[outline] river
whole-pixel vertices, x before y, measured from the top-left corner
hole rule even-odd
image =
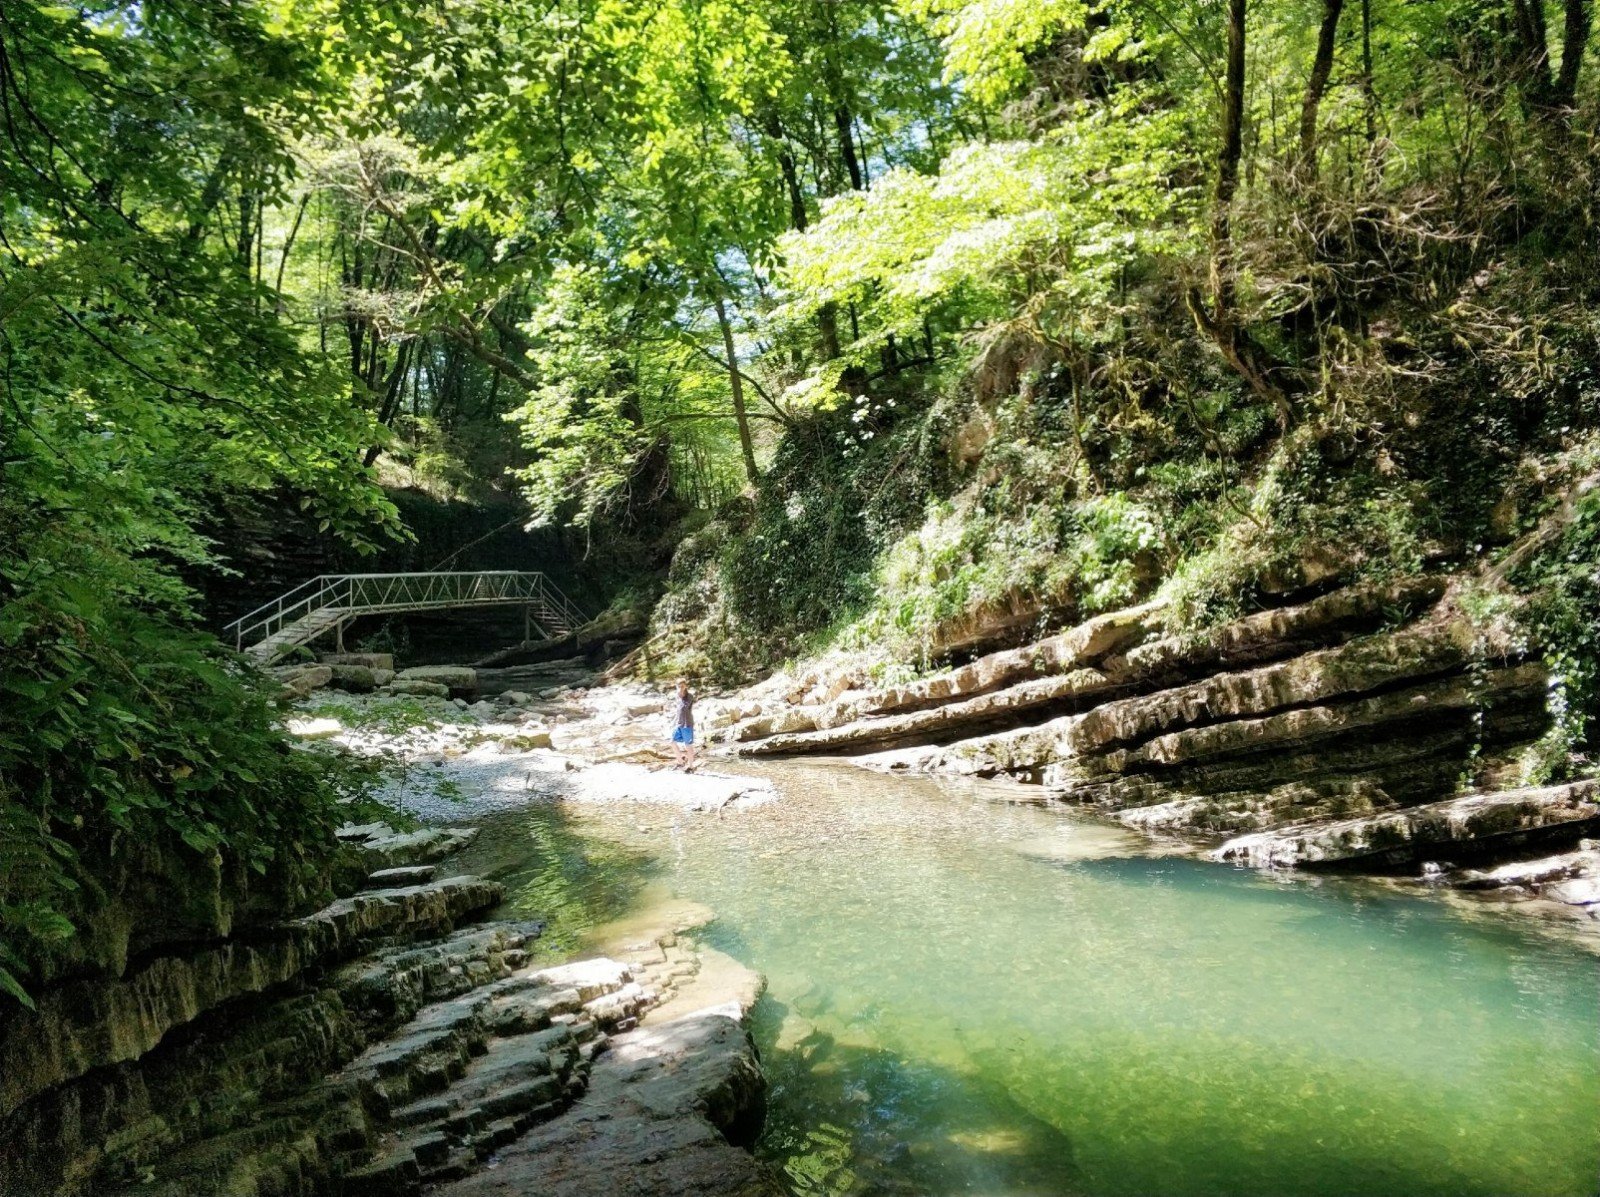
[[[1009,784],[882,776],[837,763],[752,765],[779,785],[780,801],[710,816],[648,806],[584,806],[540,800],[478,817],[484,833],[461,867],[495,873],[513,888],[504,914],[550,918],[545,950],[558,956],[584,950],[600,925],[668,897],[694,899],[717,912],[702,938],[768,977],[753,1027],[771,1085],[768,1125],[759,1147],[800,1194],[1421,1195],[1595,1194],[1600,1173],[1600,961],[1589,949],[1521,920],[1362,880],[1266,876],[1168,854],[1079,813],[1015,801],[1029,792]]]

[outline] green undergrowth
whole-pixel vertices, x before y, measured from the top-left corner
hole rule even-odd
[[[1474,302],[1486,306],[1541,305],[1538,355],[1529,355],[1525,331],[1464,326],[1451,309],[1397,309],[1387,343],[1362,346],[1337,393],[1305,398],[1286,432],[1272,412],[1159,308],[1155,288],[1144,295],[1154,332],[1110,336],[1093,350],[1118,360],[1119,387],[1086,386],[1075,363],[1032,343],[1016,349],[1015,384],[997,396],[983,391],[993,358],[972,354],[961,368],[815,414],[785,437],[757,495],[683,542],[652,622],[660,665],[733,683],[828,653],[849,653],[869,676],[888,681],[944,667],[962,636],[998,618],[1012,642],[1152,598],[1170,630],[1186,633],[1344,584],[1481,568],[1528,531],[1583,472],[1591,430],[1600,427],[1600,340],[1588,310],[1535,284],[1536,270],[1511,262],[1475,281]],[[1589,521],[1575,522],[1560,552],[1513,579],[1519,591],[1537,596],[1529,615],[1575,708],[1588,709],[1595,621],[1588,619]],[[1392,367],[1396,357],[1430,354],[1425,377]]]
[[[1591,490],[1577,499],[1573,516],[1559,536],[1512,574],[1510,582],[1527,600],[1517,605],[1500,600],[1491,611],[1515,622],[1514,627],[1542,651],[1550,671],[1550,731],[1526,753],[1523,778],[1532,785],[1593,771],[1597,712],[1600,708],[1600,493]],[[1591,471],[1598,466],[1591,451],[1588,464]]]

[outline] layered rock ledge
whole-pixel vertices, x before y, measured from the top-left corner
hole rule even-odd
[[[1534,653],[1473,627],[1445,601],[1445,580],[1427,577],[1389,584],[1349,586],[1183,637],[1163,634],[1159,610],[1151,605],[1105,615],[1027,647],[995,652],[909,685],[869,688],[849,669],[776,679],[735,696],[707,713],[731,751],[751,755],[837,754],[870,768],[1003,777],[1040,785],[1053,799],[1092,807],[1138,831],[1200,843],[1221,860],[1262,867],[1296,866],[1455,876],[1453,870],[1569,848],[1600,828],[1600,795],[1591,783],[1544,787],[1510,786],[1528,749],[1549,728],[1547,674]]]
[[[368,870],[358,892],[304,918],[252,930],[249,937],[155,955],[116,975],[41,993],[38,1011],[13,1016],[0,1029],[0,1192],[18,1197],[190,1197],[400,1196],[431,1191],[595,1192],[599,1175],[636,1193],[777,1193],[747,1150],[763,1120],[764,1085],[743,1017],[761,986],[745,982],[742,999],[715,1005],[677,1000],[701,974],[701,961],[670,926],[621,947],[622,957],[540,968],[529,961],[540,923],[471,922],[502,900],[502,886],[471,877],[435,877],[440,859],[472,834],[444,828],[404,835],[370,824],[342,832]],[[658,1008],[673,1020],[641,1028],[641,1019]],[[521,1189],[494,1187],[520,1175]]]

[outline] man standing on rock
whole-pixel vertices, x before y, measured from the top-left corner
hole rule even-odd
[[[676,694],[676,710],[672,740],[677,753],[677,767],[686,772],[692,772],[695,763],[694,724],[693,711],[694,697],[689,691],[687,680],[682,678],[677,681]]]

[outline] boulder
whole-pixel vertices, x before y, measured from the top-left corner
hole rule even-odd
[[[374,667],[372,671],[375,681],[378,687],[385,687],[392,683],[396,675],[394,670],[388,668]]]
[[[291,666],[274,670],[274,675],[283,687],[283,697],[291,699],[299,699],[307,697],[314,690],[329,685],[333,677],[333,670],[326,665],[317,664]]]
[[[419,680],[397,679],[388,684],[387,688],[392,694],[446,699],[451,695],[448,687],[439,683]]]
[[[367,666],[338,664],[326,667],[331,671],[330,686],[335,689],[357,693],[366,693],[376,689],[379,684],[373,670]]]
[[[1552,886],[1545,890],[1545,896],[1569,905],[1589,907],[1600,904],[1600,877],[1590,876],[1583,876]]]
[[[509,690],[501,693],[498,697],[499,702],[509,705],[527,705],[533,701],[532,695],[523,691]]]
[[[501,739],[501,752],[528,751],[539,749],[550,749],[554,746],[550,733],[545,729],[534,728]]]
[[[441,665],[412,667],[398,672],[396,681],[424,681],[446,686],[452,694],[459,697],[475,693],[478,686],[477,670],[466,666]]]

